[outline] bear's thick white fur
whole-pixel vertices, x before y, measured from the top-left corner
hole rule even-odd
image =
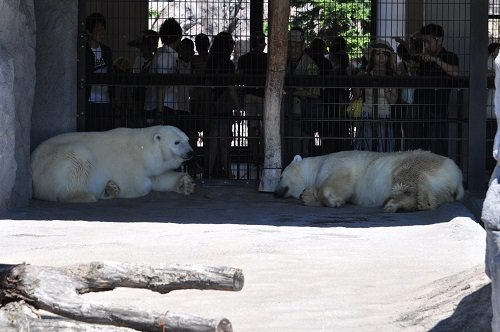
[[[188,195],[194,191],[194,182],[188,174],[174,171],[180,167],[183,162],[192,156],[192,149],[185,134],[174,126],[154,126],[152,127],[131,129],[127,128],[119,128],[103,132],[81,132],[67,133],[50,138],[38,146],[32,154],[31,165],[33,181],[33,197],[40,200],[70,202],[93,202],[98,200],[119,197],[130,198],[144,196],[152,190],[161,191],[173,191]]]
[[[444,203],[461,199],[464,194],[461,171],[451,159],[426,151],[417,150],[400,152],[386,153],[363,151],[344,151],[316,157],[302,158],[298,156],[285,168],[275,191],[278,196],[287,197],[301,198],[305,205],[339,207],[347,203],[363,206],[383,206],[386,212],[425,210],[434,209]]]

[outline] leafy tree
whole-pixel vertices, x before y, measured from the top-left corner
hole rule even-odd
[[[360,56],[370,37],[370,26],[371,4],[371,0],[291,0],[291,18],[290,25],[303,27],[307,34],[308,41],[317,36],[327,40],[334,36],[343,36],[347,41],[350,55],[356,57]]]

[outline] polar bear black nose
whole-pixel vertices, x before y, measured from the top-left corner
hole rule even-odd
[[[285,187],[279,187],[275,190],[274,194],[276,195],[274,196],[280,197],[284,197],[288,191],[289,187],[287,186]]]
[[[190,159],[192,158],[194,153],[193,152],[191,149],[190,152],[189,150],[186,154],[186,158],[184,159]]]

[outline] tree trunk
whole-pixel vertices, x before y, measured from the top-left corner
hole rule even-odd
[[[202,289],[240,291],[245,281],[241,270],[229,267],[219,267],[179,265],[152,267],[144,265],[93,262],[89,264],[84,264],[58,268],[26,265],[0,265],[0,305],[16,301],[24,301],[38,309],[42,309],[67,318],[88,323],[120,326],[142,331],[222,331],[232,331],[231,323],[226,319],[208,319],[192,315],[170,312],[162,313],[141,310],[126,306],[108,306],[83,300],[80,294],[111,290],[117,287],[142,288],[164,294],[177,289]],[[3,307],[0,312],[0,328],[11,321],[4,318],[11,317],[16,313],[19,317],[16,321],[28,323],[31,331],[37,327],[52,323],[38,321],[31,316],[25,304],[17,307]],[[85,326],[71,321],[53,321],[58,324],[76,324],[76,327]],[[93,331],[94,326],[82,327],[82,331]],[[105,331],[121,331],[111,328]]]
[[[265,157],[263,170],[259,187],[259,191],[268,192],[274,191],[281,175],[282,160],[281,155],[281,107],[286,66],[288,41],[287,37],[288,31],[288,24],[290,8],[288,0],[278,0],[270,2],[270,16],[269,51],[264,107],[264,145]]]

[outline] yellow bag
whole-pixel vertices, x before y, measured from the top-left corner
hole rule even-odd
[[[346,111],[347,115],[351,117],[360,118],[362,115],[363,105],[363,101],[361,97],[360,97],[351,102],[349,106],[347,107]]]

